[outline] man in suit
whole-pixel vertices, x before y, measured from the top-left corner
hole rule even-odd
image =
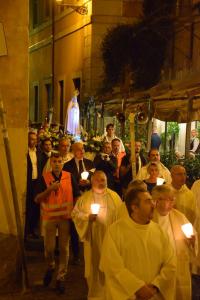
[[[88,179],[82,179],[81,174],[85,171],[89,171],[94,168],[94,165],[92,161],[85,158],[84,157],[84,146],[81,142],[77,142],[72,145],[72,151],[75,157],[63,165],[63,170],[71,173],[74,177],[78,185],[80,190],[82,193],[86,190],[90,189],[90,180]],[[78,235],[73,222],[71,222],[71,241],[73,256],[73,263],[78,265],[80,260],[79,255],[79,240]]]
[[[133,180],[132,175],[131,155],[130,153],[125,156],[122,159],[120,170],[120,175],[122,187],[124,189],[126,189],[130,181],[131,182]],[[135,141],[135,147],[136,165],[136,175],[140,169],[145,165],[146,165],[146,160],[142,154],[141,151],[141,145],[142,145],[140,141]]]
[[[28,137],[28,142],[27,165],[27,182],[26,205],[26,210],[25,233],[25,240],[27,237],[32,238],[38,238],[37,233],[38,225],[40,217],[40,210],[38,206],[34,201],[35,195],[36,197],[36,192],[38,181],[41,175],[40,161],[39,156],[39,152],[36,147],[37,143],[37,136],[35,132],[29,132]]]
[[[40,157],[40,161],[41,171],[43,172],[50,171],[51,169],[50,164],[50,160],[52,148],[52,142],[50,138],[46,138],[41,141],[41,143],[42,151]]]
[[[85,158],[84,157],[84,153],[85,153],[84,149],[84,145],[80,142],[79,142],[72,144],[72,151],[74,155],[74,158],[64,164],[63,169],[65,171],[71,172],[75,178],[78,184],[80,189],[82,192],[90,188],[90,182],[87,178],[87,180],[81,178],[81,173],[85,171],[89,171],[94,168],[94,165],[92,161]]]
[[[117,165],[117,158],[112,155],[111,154],[112,149],[111,144],[110,142],[104,142],[102,148],[102,152],[96,155],[94,159],[94,163],[96,170],[100,170],[104,172],[106,174],[107,180],[107,185],[110,189],[114,190],[115,188],[114,171],[115,172]]]

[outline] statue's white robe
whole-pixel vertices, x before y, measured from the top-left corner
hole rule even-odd
[[[161,291],[155,295],[151,300],[164,300],[174,300],[176,271],[176,259],[175,254],[168,237],[162,230],[159,225],[151,221],[148,225],[141,225],[136,223],[129,217],[124,217],[119,220],[109,227],[104,239],[100,264],[100,269],[105,273],[105,300],[123,300],[136,299],[135,294],[140,288],[146,284],[153,284]]]
[[[104,195],[100,195],[93,193],[92,190],[85,192],[78,200],[76,204],[72,213],[72,217],[81,240],[84,242],[85,275],[88,285],[89,290],[88,295],[88,299],[93,300],[104,300],[104,278],[103,274],[99,269],[99,264],[101,252],[101,248],[104,236],[107,229],[112,223],[118,219],[119,213],[122,203],[120,198],[117,193],[109,189],[107,189]],[[89,216],[91,213],[91,203],[100,203],[100,211],[95,222],[89,222]]]

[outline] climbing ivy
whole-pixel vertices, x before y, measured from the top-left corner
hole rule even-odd
[[[138,23],[130,25],[119,25],[113,28],[109,29],[102,43],[102,55],[104,63],[104,75],[103,86],[105,90],[110,90],[117,85],[123,85],[127,79],[132,80],[134,89],[145,89],[151,87],[157,83],[160,79],[166,55],[167,48],[170,40],[173,34],[173,13],[175,6],[175,0],[144,0],[143,7],[143,17]]]

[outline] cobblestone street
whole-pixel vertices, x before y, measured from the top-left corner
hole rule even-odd
[[[87,300],[87,290],[86,283],[84,277],[84,264],[82,259],[80,265],[73,265],[69,263],[69,267],[66,282],[66,289],[65,294],[61,295],[56,293],[55,286],[55,277],[51,284],[48,288],[44,287],[42,281],[46,266],[44,262],[43,251],[39,250],[29,251],[26,251],[27,255],[28,272],[29,278],[30,288],[26,291],[24,293],[20,292],[14,292],[11,290],[9,294],[4,294],[0,290],[0,300],[55,300],[59,299],[72,300]]]

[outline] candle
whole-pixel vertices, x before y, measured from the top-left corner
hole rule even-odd
[[[97,215],[99,211],[100,207],[100,204],[94,203],[92,205],[91,203],[91,208],[92,214],[96,214]]]
[[[194,235],[193,228],[193,227],[191,223],[189,223],[182,225],[181,228],[183,232],[187,238],[192,238],[190,237]]]
[[[85,171],[81,173],[81,177],[83,180],[87,180],[88,176],[89,176],[89,172]]]
[[[164,183],[164,179],[163,178],[159,178],[158,176],[157,181],[157,185],[162,185]]]

